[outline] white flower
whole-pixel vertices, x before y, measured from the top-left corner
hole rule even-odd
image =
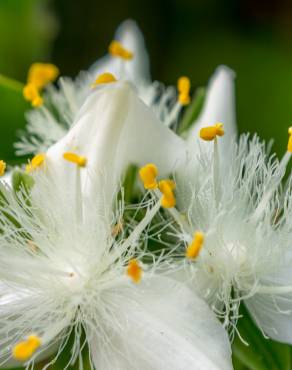
[[[291,175],[283,186],[282,181],[292,152],[292,137],[290,132],[288,151],[280,162],[274,156],[270,156],[270,146],[266,146],[257,137],[241,136],[238,143],[235,136],[236,129],[233,120],[233,108],[225,99],[221,104],[219,90],[216,101],[214,91],[209,91],[209,98],[206,103],[214,101],[203,112],[198,122],[199,127],[194,126],[192,132],[201,135],[207,142],[193,138],[193,148],[189,137],[190,153],[187,163],[174,173],[176,184],[176,207],[169,208],[169,214],[175,222],[170,232],[180,241],[175,251],[176,256],[179,250],[185,257],[177,266],[178,270],[175,274],[178,278],[186,281],[207,300],[216,313],[225,320],[224,324],[233,326],[237,321],[239,304],[243,300],[259,327],[269,336],[280,341],[292,343],[291,328],[292,305],[291,242],[292,223],[291,218],[292,206]],[[223,131],[221,124],[214,125],[217,120],[224,122],[226,117],[227,124]],[[226,94],[232,102],[231,87],[230,83]],[[205,119],[214,120],[208,123]],[[165,221],[169,225],[169,217]],[[212,86],[216,86],[215,80]]]
[[[27,112],[26,116],[28,123],[26,127],[26,132],[22,134],[20,141],[15,144],[16,151],[19,155],[43,152],[50,146],[59,140],[65,135],[76,120],[76,117],[85,100],[91,92],[93,83],[98,76],[105,73],[110,73],[114,75],[116,79],[129,82],[134,86],[140,98],[145,104],[151,108],[161,123],[167,126],[175,124],[183,105],[178,102],[175,89],[171,87],[165,89],[163,85],[157,82],[152,82],[150,78],[149,61],[145,47],[143,37],[138,27],[134,21],[129,20],[122,23],[118,29],[114,39],[119,41],[120,45],[125,51],[133,54],[133,58],[129,59],[121,57],[118,55],[109,54],[94,64],[88,72],[81,72],[74,82],[71,78],[60,78],[58,84],[58,88],[53,85],[47,85],[44,97],[45,104],[37,109]]]
[[[152,125],[152,114],[137,98],[126,82],[112,83],[106,90],[94,91],[85,103],[72,130],[45,154],[40,154],[32,160],[28,168],[32,173],[35,183],[30,194],[25,191],[16,194],[6,185],[1,184],[0,225],[0,336],[1,340],[0,357],[3,365],[11,365],[11,354],[18,360],[24,360],[28,369],[35,362],[56,351],[56,355],[43,367],[46,368],[57,359],[69,339],[70,333],[74,335],[70,362],[80,361],[82,370],[82,349],[88,344],[92,369],[148,370],[177,369],[232,369],[229,341],[222,327],[205,303],[194,295],[185,285],[160,274],[159,259],[152,258],[139,242],[139,236],[160,208],[160,202],[150,202],[144,218],[135,226],[125,223],[123,228],[116,228],[124,214],[124,205],[122,200],[114,202],[118,197],[117,179],[128,159],[132,159],[132,148],[138,156],[137,146],[149,145],[146,140]],[[142,261],[150,257],[151,264]],[[137,141],[142,133],[144,141]],[[134,122],[139,126],[133,129]]]

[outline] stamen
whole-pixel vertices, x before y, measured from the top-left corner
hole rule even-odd
[[[38,336],[34,335],[30,335],[25,341],[20,342],[14,346],[12,350],[12,354],[15,359],[19,361],[25,361],[30,359],[35,352],[40,346],[41,344],[41,340]]]
[[[173,190],[175,189],[175,185],[174,181],[167,179],[165,180],[161,180],[159,183],[159,189],[162,193],[161,203],[162,207],[167,208],[171,208],[175,206],[176,204],[176,199]]]
[[[156,166],[154,164],[150,163],[146,165],[139,170],[139,174],[140,178],[143,183],[145,189],[149,190],[151,189],[155,189],[158,187],[158,183],[156,179],[156,178],[158,175],[158,170]]]
[[[112,41],[109,47],[109,52],[112,56],[121,58],[125,60],[130,60],[133,58],[134,54],[130,51],[124,48],[120,42],[115,40],[113,41]]]
[[[2,160],[0,160],[0,177],[4,175],[5,173],[6,167],[6,163]]]
[[[115,225],[113,226],[112,231],[111,233],[113,237],[115,237],[120,233],[123,231],[123,222],[122,220],[120,221]]]
[[[179,94],[178,99],[179,103],[184,106],[189,104],[190,102],[190,88],[191,86],[190,81],[188,77],[183,76],[178,79],[178,81],[177,86]]]
[[[43,88],[50,82],[51,82],[55,81],[59,74],[59,70],[55,65],[47,63],[46,64],[42,63],[35,63],[31,65],[31,66],[28,73],[28,84],[32,84],[39,90]]]
[[[289,137],[287,150],[290,152],[292,152],[292,127],[290,127],[288,131]]]
[[[39,107],[43,104],[43,100],[39,93],[39,91],[37,87],[32,83],[28,83],[23,89],[23,94],[25,99],[31,103],[33,107]]]
[[[32,158],[32,159],[26,167],[26,172],[29,173],[33,171],[42,166],[45,160],[45,155],[44,153],[40,153],[38,154]]]
[[[30,250],[34,253],[38,252],[39,248],[38,247],[32,240],[28,240],[27,243]]]
[[[80,167],[85,167],[87,163],[87,158],[83,156],[79,156],[78,154],[71,152],[65,152],[63,155],[63,157],[64,159],[77,165]]]
[[[40,91],[50,82],[52,82],[56,79],[59,74],[59,69],[53,64],[33,63],[29,69],[27,83],[24,88],[23,91],[24,98],[28,101],[30,101],[33,107],[39,107],[43,104],[43,100],[40,95]]]
[[[200,138],[206,141],[210,141],[214,140],[217,136],[223,136],[224,134],[223,124],[221,123],[217,123],[213,126],[211,126],[203,128],[200,131]]]
[[[130,259],[127,269],[127,275],[132,279],[134,283],[139,283],[141,280],[143,271],[138,262],[136,259],[132,259],[131,261]]]
[[[97,86],[98,85],[103,84],[112,83],[117,81],[116,77],[113,74],[109,73],[104,73],[100,75],[99,75],[91,86],[93,88]]]
[[[204,242],[204,234],[201,232],[196,232],[192,241],[188,246],[186,250],[186,257],[190,259],[195,259],[199,254]]]

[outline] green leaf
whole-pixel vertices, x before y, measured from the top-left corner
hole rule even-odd
[[[46,56],[50,54],[50,46],[56,34],[56,29],[57,23],[50,8],[50,0],[0,0],[0,48],[1,52],[0,65],[0,73],[15,77],[24,81],[29,67],[33,62],[42,61]]]
[[[201,87],[196,90],[196,91],[195,95],[190,105],[186,109],[178,128],[178,134],[182,134],[188,130],[192,124],[198,117],[202,109],[204,102],[206,94],[206,89],[202,87]]]
[[[22,94],[23,84],[16,81],[0,75],[0,117],[1,135],[0,158],[6,161],[11,161],[15,158],[13,144],[16,140],[16,131],[25,127],[25,121],[24,114],[30,107],[28,103],[24,99]]]
[[[234,366],[235,370],[241,370],[243,365],[249,370],[291,370],[290,348],[288,345],[279,343],[265,338],[252,320],[247,310],[243,304],[240,310],[241,315],[243,316],[238,322],[237,328],[241,336],[249,345],[244,344],[238,335],[234,341],[232,348],[233,352],[234,364],[238,364],[238,368]]]

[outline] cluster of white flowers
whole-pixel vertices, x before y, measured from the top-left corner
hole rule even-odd
[[[24,95],[36,108],[27,113],[27,130],[16,145],[17,154],[35,154],[25,169],[28,174],[16,172],[21,179],[17,187],[5,179],[0,185],[0,361],[1,367],[10,367],[21,362],[29,369],[42,360],[46,369],[57,361],[64,348],[70,347],[69,365],[79,361],[79,368],[83,369],[83,352],[88,348],[90,368],[98,370],[192,370],[232,370],[229,328],[236,328],[239,305],[243,301],[257,324],[267,336],[292,344],[292,285],[290,236],[292,232],[292,203],[291,176],[283,182],[292,149],[292,135],[289,140],[287,153],[281,161],[269,154],[270,149],[255,136],[243,135],[238,140],[236,131],[233,72],[224,66],[219,67],[210,81],[202,112],[180,137],[177,132],[182,111],[190,102],[190,80],[186,77],[179,78],[177,90],[151,81],[148,58],[141,33],[133,21],[126,21],[120,27],[107,55],[76,79],[60,78],[57,86],[44,84],[55,79],[57,69],[49,65],[34,65],[30,72]],[[122,182],[129,165],[139,166],[139,176],[130,180],[142,199],[136,204],[125,203]],[[0,175],[5,173],[5,163],[0,161]]]

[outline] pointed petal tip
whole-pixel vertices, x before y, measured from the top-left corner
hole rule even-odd
[[[126,30],[135,30],[139,29],[138,25],[136,21],[130,18],[128,18],[120,23],[118,27],[116,32],[118,33],[123,31]]]
[[[115,38],[121,42],[122,44],[131,49],[135,52],[137,52],[137,48],[140,49],[140,48],[144,49],[145,48],[145,44],[143,35],[136,21],[135,21],[131,19],[126,19],[128,20],[123,21],[118,27],[115,33]]]
[[[236,77],[236,73],[229,67],[225,65],[219,65],[215,70],[213,74],[210,79],[209,86],[210,86],[217,82],[224,82],[229,81],[233,83],[233,82]]]

